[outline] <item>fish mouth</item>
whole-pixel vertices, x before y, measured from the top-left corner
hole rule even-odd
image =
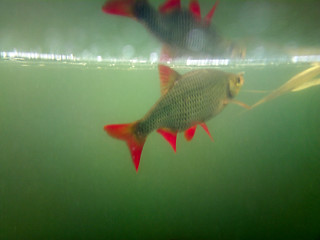
[[[240,82],[239,84],[241,87],[244,83],[244,78],[241,74],[240,78]]]
[[[238,75],[237,78],[236,82],[236,86],[238,86],[238,87],[243,85],[244,83],[244,76],[245,72],[240,72],[236,75]]]
[[[231,98],[235,97],[237,95],[244,83],[244,76],[243,78],[244,73],[242,72],[237,74],[236,74],[229,83],[228,92],[228,97]]]

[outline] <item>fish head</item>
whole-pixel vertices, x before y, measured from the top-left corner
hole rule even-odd
[[[229,82],[229,94],[231,98],[235,97],[238,93],[240,89],[244,83],[244,76],[243,78],[244,72],[240,72],[242,73],[235,74],[231,74],[228,80]]]

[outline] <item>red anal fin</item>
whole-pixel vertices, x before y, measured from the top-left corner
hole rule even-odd
[[[125,141],[126,142],[131,154],[132,160],[134,164],[136,171],[138,171],[140,160],[141,155],[145,141],[146,138],[137,138],[137,137],[134,133],[134,128],[135,130],[136,123],[130,123],[128,124],[121,124],[107,125],[103,128],[108,134],[114,138]]]
[[[197,125],[195,125],[191,127],[185,131],[184,135],[187,141],[191,141],[194,136],[196,129]]]
[[[163,14],[171,12],[175,10],[180,10],[181,8],[181,4],[180,0],[167,0],[164,4],[159,7],[160,14],[161,13]]]
[[[200,125],[206,132],[209,136],[212,141],[214,141],[213,138],[210,133],[206,124],[205,123],[201,123]]]
[[[165,140],[169,142],[169,143],[172,147],[175,153],[176,151],[176,144],[177,132],[172,131],[168,129],[158,129],[157,132],[161,134],[165,139]]]
[[[189,5],[189,9],[192,14],[195,18],[195,19],[200,21],[201,19],[201,13],[200,6],[198,0],[191,0]]]
[[[128,17],[135,18],[134,11],[134,5],[136,1],[137,0],[110,0],[112,1],[107,1],[103,6],[102,8],[103,12],[108,14],[119,15]]]
[[[204,21],[206,25],[210,25],[212,18],[214,14],[216,8],[219,2],[219,0],[216,1],[216,2],[208,14],[205,16]]]

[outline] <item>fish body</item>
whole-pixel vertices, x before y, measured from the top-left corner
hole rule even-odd
[[[232,42],[221,37],[214,26],[210,26],[210,22],[216,7],[217,2],[205,18],[201,19],[200,7],[198,1],[190,1],[189,10],[181,9],[180,0],[169,0],[159,8],[159,11],[155,9],[145,0],[110,0],[102,7],[105,13],[125,16],[133,18],[142,24],[155,36],[164,44],[164,53],[170,56],[188,56],[205,57],[209,56],[220,57],[243,57],[245,51]]]
[[[197,125],[201,125],[211,138],[211,136],[205,124],[205,122],[217,115],[227,106],[238,93],[244,81],[242,73],[238,74],[228,73],[218,70],[207,69],[191,71],[183,75],[181,75],[165,65],[159,65],[159,69],[162,88],[162,96],[142,119],[130,124],[126,124],[108,125],[104,127],[107,133],[113,137],[126,141],[131,153],[133,161],[137,171],[139,165],[141,152],[145,141],[147,137],[152,131],[156,130],[168,141],[175,151],[176,149],[176,136],[178,132],[185,132],[185,136],[187,140],[191,140],[195,132]]]
[[[181,132],[186,130],[197,123],[201,123],[206,121],[220,113],[226,105],[226,100],[232,99],[236,93],[230,90],[230,78],[235,79],[237,75],[231,75],[222,71],[209,69],[204,70],[196,70],[188,73],[180,77],[168,92],[162,96],[154,106],[140,121],[138,126],[139,134],[147,135],[155,129],[168,128],[174,131]],[[239,78],[239,84],[243,81]]]

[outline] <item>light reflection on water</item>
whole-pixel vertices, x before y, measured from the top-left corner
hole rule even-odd
[[[209,58],[203,59],[183,58],[165,61],[159,61],[158,53],[152,52],[149,59],[145,58],[105,58],[99,55],[97,56],[76,56],[73,54],[41,53],[35,52],[25,52],[15,50],[8,52],[4,51],[0,52],[0,60],[25,61],[32,61],[36,60],[51,63],[56,62],[86,65],[89,63],[98,63],[105,67],[116,67],[129,66],[132,68],[148,67],[153,68],[159,63],[180,67],[215,66],[231,66],[235,65],[240,66],[261,66],[281,64],[288,64],[307,63],[320,62],[320,55],[313,55],[297,56],[278,58],[250,58],[238,60],[230,59],[213,59]]]

